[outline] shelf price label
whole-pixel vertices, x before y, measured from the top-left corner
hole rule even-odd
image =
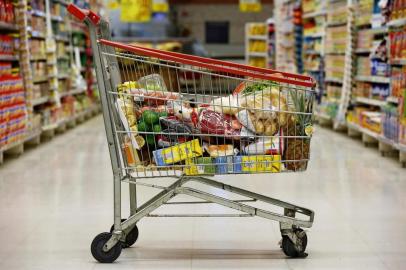
[[[123,22],[149,22],[151,19],[152,5],[152,1],[150,0],[121,0],[121,13],[120,20]]]
[[[169,5],[167,0],[153,0],[152,5],[152,11],[158,13],[168,13],[169,9]]]
[[[259,12],[262,10],[261,1],[259,0],[239,0],[239,7],[241,12]]]

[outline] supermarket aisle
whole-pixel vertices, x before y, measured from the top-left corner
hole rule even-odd
[[[103,265],[95,263],[90,253],[89,245],[95,235],[108,229],[112,221],[112,182],[110,166],[102,126],[102,119],[98,117],[38,148],[0,167],[0,211],[3,218],[0,222],[0,269],[226,269],[362,269],[404,269],[406,261],[406,217],[404,210],[406,203],[406,171],[401,169],[395,160],[378,158],[377,150],[364,148],[360,142],[328,130],[318,128],[313,142],[312,163],[307,173],[260,176],[223,178],[230,183],[309,207],[316,211],[315,224],[309,232],[308,258],[287,260],[277,246],[280,236],[277,223],[257,218],[237,219],[145,219],[139,224],[140,238],[135,248],[125,250],[115,265]],[[185,212],[222,212],[220,207],[207,205],[164,210],[160,211],[173,213],[177,210]],[[152,194],[145,189],[142,197]]]

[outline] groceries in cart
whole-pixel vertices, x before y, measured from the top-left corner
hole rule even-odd
[[[127,168],[139,171],[152,170],[164,171],[169,170],[181,171],[184,175],[204,175],[296,171],[305,169],[309,158],[310,138],[312,134],[311,99],[306,98],[306,93],[285,88],[277,82],[257,81],[243,81],[228,95],[220,96],[212,95],[207,100],[207,95],[195,95],[188,93],[172,92],[168,89],[162,76],[158,74],[141,77],[138,81],[129,81],[117,86],[117,102],[120,119],[125,130],[122,148],[125,155]]]

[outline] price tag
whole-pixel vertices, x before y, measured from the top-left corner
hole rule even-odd
[[[262,8],[260,0],[239,0],[239,5],[241,13],[242,12],[259,12],[263,9]]]
[[[151,0],[121,0],[121,13],[120,20],[123,22],[147,22],[151,20],[151,16],[152,6]]]

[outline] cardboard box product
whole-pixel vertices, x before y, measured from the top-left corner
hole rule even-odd
[[[154,160],[157,166],[164,166],[176,163],[191,158],[202,156],[203,152],[198,139],[190,141],[170,147],[153,151]]]
[[[241,173],[252,173],[271,172],[275,173],[281,171],[281,155],[256,155],[254,156],[239,156],[235,157],[234,162],[234,167],[238,168],[241,167]]]
[[[242,171],[237,170],[237,168],[235,166],[234,156],[221,156],[223,157],[218,157],[214,159],[216,166],[216,173],[219,174],[239,173]]]
[[[188,159],[185,161],[185,165],[184,172],[187,175],[214,175],[216,172],[216,168],[211,157],[198,157],[200,158]]]

